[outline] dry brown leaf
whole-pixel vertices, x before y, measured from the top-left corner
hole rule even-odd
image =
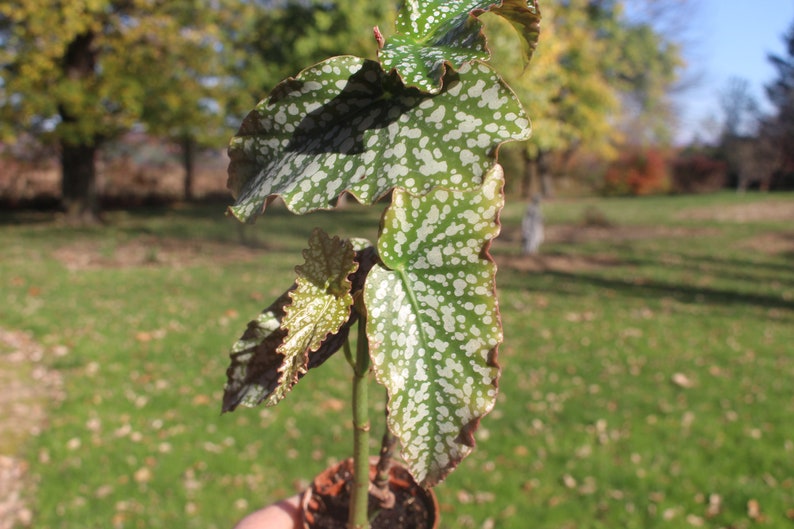
[[[707,517],[711,518],[718,515],[721,511],[722,507],[722,497],[718,494],[713,493],[709,495],[708,505],[706,513]]]
[[[146,483],[152,480],[153,475],[151,469],[147,467],[143,467],[134,472],[133,479],[138,483]]]
[[[748,517],[754,520],[758,520],[762,517],[760,509],[760,505],[758,501],[754,499],[750,499],[747,503],[747,511]]]
[[[671,381],[676,385],[683,388],[690,388],[694,386],[694,382],[686,375],[682,373],[676,373],[671,377]]]

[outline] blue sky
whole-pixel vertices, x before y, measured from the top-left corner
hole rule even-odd
[[[719,118],[718,96],[731,77],[740,77],[749,80],[754,94],[763,108],[769,110],[769,105],[762,86],[776,77],[776,73],[766,58],[769,53],[783,55],[785,51],[782,37],[794,21],[794,0],[695,0],[696,11],[688,15],[693,17],[689,22],[690,41],[685,52],[690,68],[687,74],[695,76],[696,82],[694,87],[684,91],[679,97],[681,117],[678,139],[684,141],[690,139],[698,132],[707,139],[709,132],[702,124],[710,117]]]

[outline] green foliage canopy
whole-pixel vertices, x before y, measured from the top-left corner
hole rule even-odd
[[[200,2],[140,2],[98,0],[60,2],[57,7],[44,0],[32,0],[24,2],[4,3],[0,8],[0,38],[3,44],[0,54],[0,134],[7,138],[27,129],[55,140],[76,144],[94,144],[114,136],[145,119],[156,131],[208,122],[211,113],[203,101],[219,96],[207,80],[222,75],[216,52],[222,35]]]
[[[266,8],[263,2],[238,2],[234,9],[225,9],[219,13],[221,25],[225,28],[229,45],[226,59],[232,73],[230,89],[236,96],[228,101],[228,111],[231,116],[243,117],[253,105],[285,78],[296,75],[300,69],[335,55],[350,54],[368,59],[376,59],[376,49],[373,45],[373,27],[380,23],[386,32],[392,25],[395,0],[342,0],[331,2],[320,0],[290,0],[283,2],[271,2]]]
[[[772,54],[768,58],[776,73],[776,78],[765,87],[767,95],[774,108],[774,114],[763,124],[762,133],[776,148],[782,160],[784,170],[788,172],[794,171],[794,21],[782,39],[786,52],[780,55]]]

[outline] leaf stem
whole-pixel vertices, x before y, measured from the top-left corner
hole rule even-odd
[[[366,320],[362,313],[358,323],[358,334],[354,369],[352,402],[353,406],[354,448],[354,475],[348,523],[350,529],[369,529],[368,517],[369,463],[369,455],[368,451],[370,424],[368,414],[368,374],[370,367],[370,361],[366,331]]]
[[[349,365],[355,370],[355,361],[352,355],[349,340],[347,337],[343,343],[343,349],[345,357]]]
[[[382,440],[380,452],[380,457],[377,464],[372,494],[379,499],[381,509],[390,509],[394,507],[395,503],[395,497],[389,486],[390,478],[390,472],[393,460],[395,447],[397,439],[386,426]]]

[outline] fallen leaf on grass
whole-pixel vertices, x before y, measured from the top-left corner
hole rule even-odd
[[[690,388],[694,386],[694,382],[686,375],[682,373],[676,373],[671,377],[671,381],[676,385],[683,388]]]
[[[145,483],[149,482],[152,478],[152,471],[147,467],[143,467],[134,472],[133,479],[138,483]]]
[[[764,518],[760,510],[760,505],[758,501],[754,499],[750,499],[747,503],[747,511],[748,517],[756,521],[760,521]]]
[[[710,494],[707,508],[706,515],[709,518],[716,516],[721,512],[722,504],[722,497],[718,494]]]
[[[328,398],[320,404],[320,408],[324,410],[329,410],[338,412],[346,408],[346,403],[340,399],[332,398]]]
[[[149,342],[153,340],[160,340],[164,338],[167,333],[167,329],[157,329],[150,331],[140,331],[135,334],[135,339],[140,342],[145,343]]]
[[[703,526],[704,524],[704,520],[702,517],[692,514],[691,514],[686,517],[687,522],[691,525],[697,527]]]
[[[192,402],[195,405],[206,405],[210,403],[211,401],[210,396],[200,394],[193,397]]]

